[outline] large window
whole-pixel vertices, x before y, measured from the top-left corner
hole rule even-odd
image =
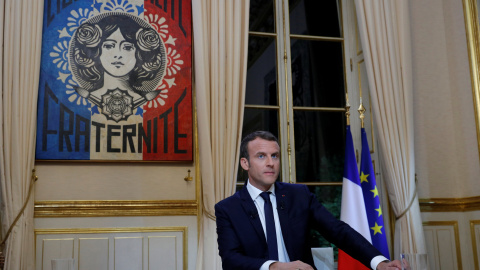
[[[349,51],[346,47],[345,24],[350,24],[345,16],[347,7],[342,6],[342,0],[250,0],[250,11],[247,86],[246,91],[243,136],[255,130],[267,130],[275,134],[280,140],[282,169],[280,179],[285,182],[306,184],[322,203],[338,218],[340,214],[341,190],[342,185],[345,141],[345,96],[347,90],[347,69],[351,71]],[[312,246],[331,246],[316,232],[312,232]],[[239,172],[238,187],[240,188],[247,176],[240,167]]]

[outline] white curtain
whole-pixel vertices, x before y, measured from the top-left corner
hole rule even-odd
[[[0,116],[0,173],[2,237],[6,237],[6,233],[21,210],[29,195],[34,164],[35,142],[36,114],[40,61],[43,9],[43,1],[15,0],[0,0],[1,18],[0,23],[0,37],[3,43],[2,52],[0,56]],[[3,251],[6,258],[5,269],[34,269],[34,245],[33,204],[34,200],[33,195],[29,197],[27,206],[10,233]]]
[[[237,170],[239,162],[239,148],[243,119],[243,108],[245,92],[248,40],[248,26],[249,0],[193,0],[192,5],[193,15],[195,75],[195,87],[198,122],[198,133],[202,191],[202,207],[201,224],[196,269],[201,270],[221,269],[221,262],[218,254],[214,206],[218,201],[234,194]]]
[[[411,50],[409,23],[408,1],[402,0],[355,0],[360,35],[363,47],[365,62],[367,69],[373,108],[380,144],[380,154],[384,167],[384,177],[386,181],[389,197],[396,216],[394,254],[396,258],[401,253],[426,253],[425,243],[415,181],[415,171],[413,117]]]

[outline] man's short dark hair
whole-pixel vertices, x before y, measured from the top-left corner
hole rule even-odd
[[[275,141],[278,145],[278,141],[277,137],[270,132],[266,131],[255,131],[245,136],[242,140],[240,147],[240,158],[246,158],[249,162],[248,144],[249,142],[254,140],[257,138],[259,138],[270,141]]]

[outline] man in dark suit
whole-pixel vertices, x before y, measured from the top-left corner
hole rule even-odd
[[[244,188],[230,197],[216,204],[215,209],[217,228],[219,253],[222,259],[222,265],[224,270],[247,269],[257,270],[290,269],[299,269],[310,270],[315,269],[309,243],[309,234],[310,228],[315,228],[329,241],[369,268],[378,270],[401,269],[400,261],[389,261],[362,236],[348,225],[332,216],[316,199],[306,186],[301,185],[276,182],[280,169],[280,148],[276,137],[269,132],[258,131],[246,136],[241,143],[240,151],[242,168],[248,172],[248,179]]]

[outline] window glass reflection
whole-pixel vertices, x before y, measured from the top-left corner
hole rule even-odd
[[[341,37],[341,27],[340,6],[337,0],[289,0],[290,24],[290,34],[308,35],[332,37]]]
[[[278,124],[278,110],[274,109],[265,109],[245,108],[244,113],[244,118],[242,134],[242,138],[247,135],[255,131],[262,130],[270,132],[278,138],[279,131]]]
[[[303,111],[295,110],[294,115],[295,149],[296,177],[296,182],[341,182],[343,179],[343,170],[345,142],[345,117],[343,112],[331,112]]]
[[[345,87],[343,61],[342,44],[337,42],[315,41],[292,39],[291,53],[292,57],[291,63],[292,69],[292,84],[293,106],[320,107],[345,107]]]
[[[249,31],[264,32],[268,32],[272,33],[275,32],[274,15],[274,0],[250,0],[250,4]]]
[[[254,105],[277,105],[277,84],[276,47],[275,38],[265,37],[249,36],[248,61],[247,72],[246,91],[245,104]]]

